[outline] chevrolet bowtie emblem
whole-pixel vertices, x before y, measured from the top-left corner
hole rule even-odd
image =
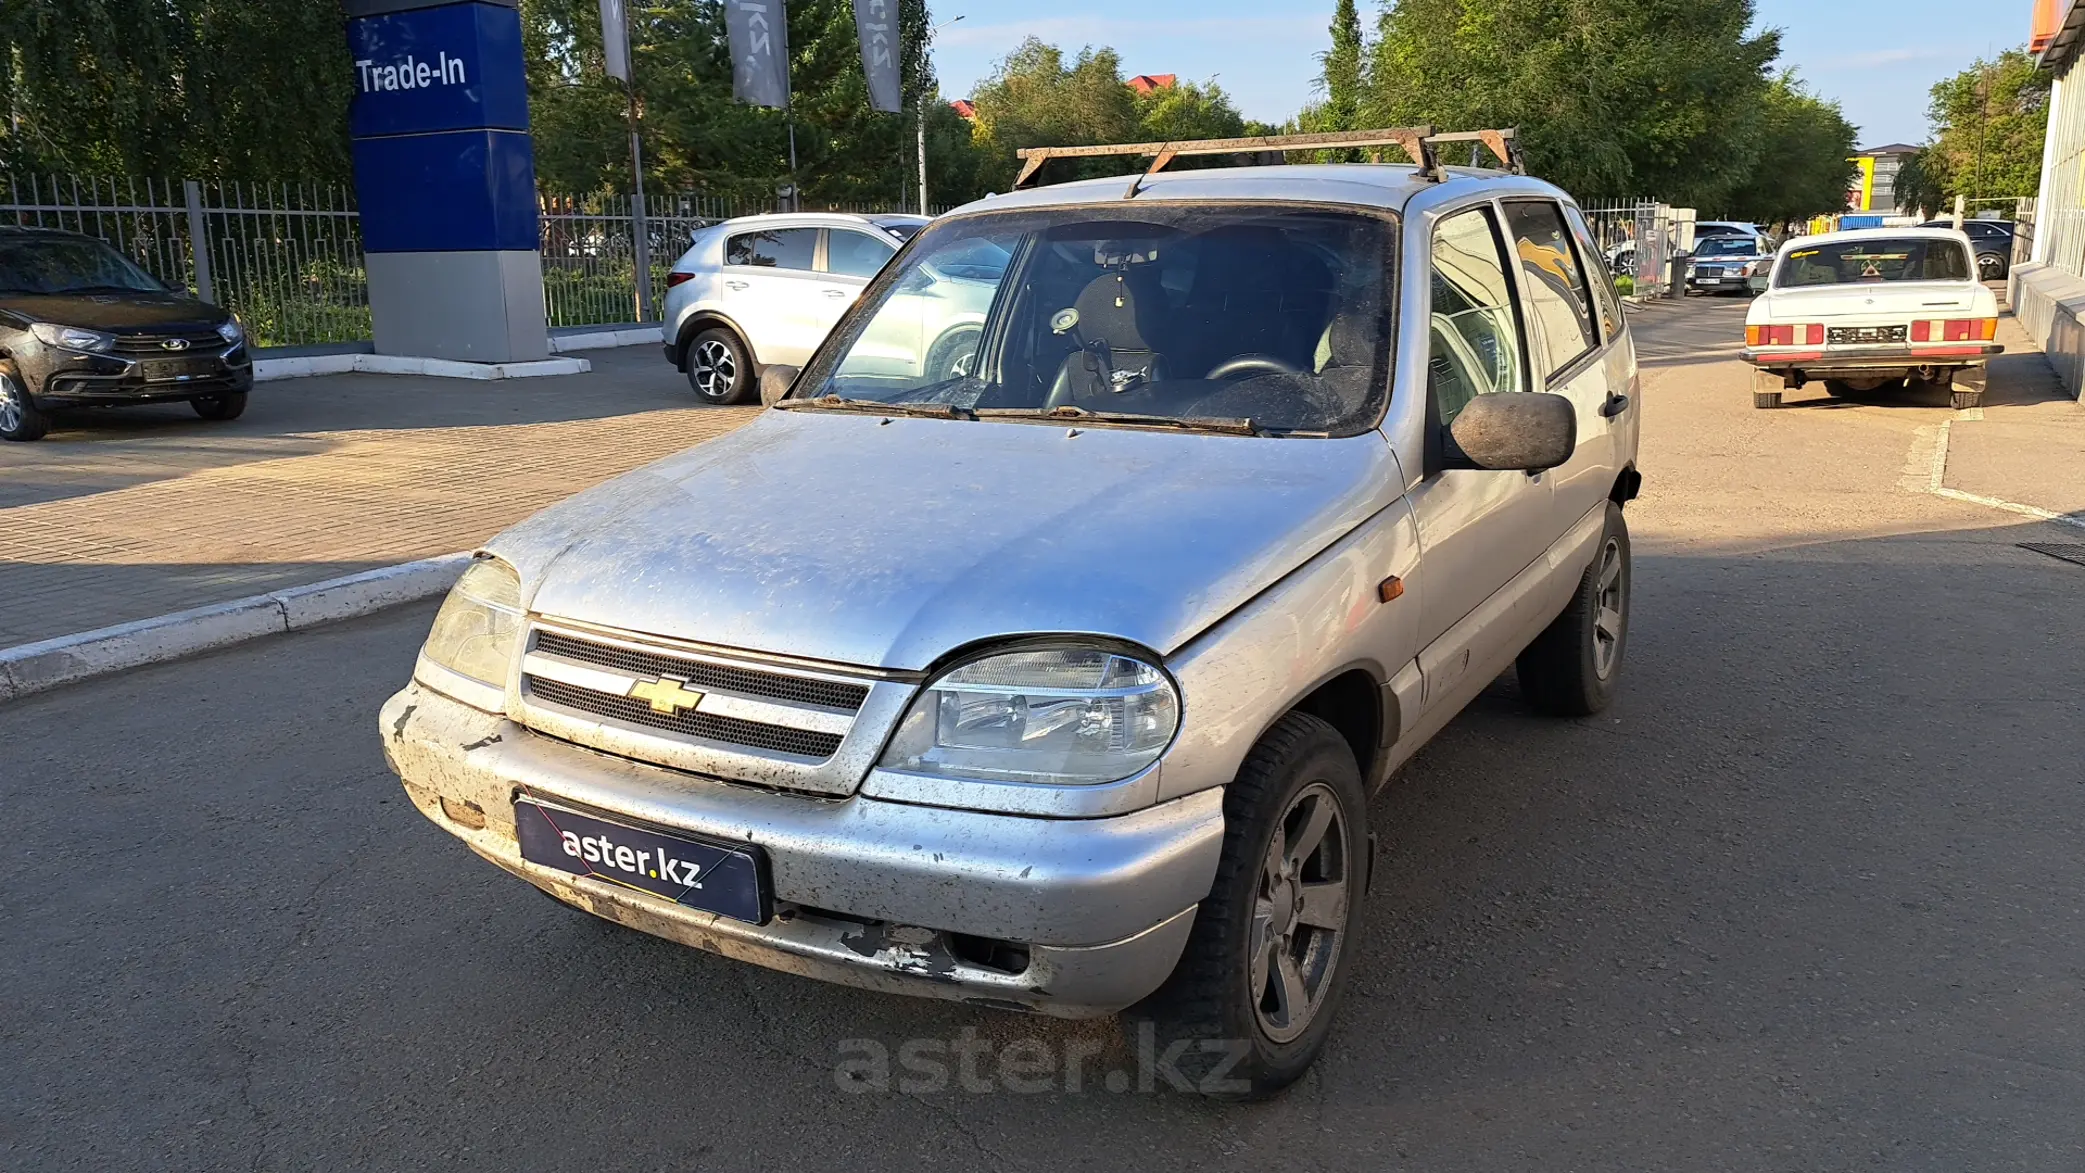
[[[706,694],[686,688],[686,682],[670,678],[663,678],[657,681],[634,683],[626,695],[631,698],[646,701],[655,713],[675,716],[682,711],[695,708]]]

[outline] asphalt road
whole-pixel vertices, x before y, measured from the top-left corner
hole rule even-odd
[[[1274,1103],[1235,1107],[1141,1087],[1137,1042],[1112,1023],[1068,1024],[845,990],[739,965],[619,929],[556,905],[476,859],[413,813],[382,765],[373,714],[404,677],[432,610],[421,606],[0,707],[0,800],[10,814],[0,875],[0,1166],[9,1169],[1159,1169],[2078,1170],[2085,1167],[2085,721],[2085,569],[2015,547],[2065,534],[1903,488],[1908,446],[1946,407],[1920,401],[1754,413],[1728,349],[1741,306],[1689,304],[1644,313],[1647,496],[1631,508],[1638,558],[1633,635],[1620,702],[1600,719],[1556,723],[1522,709],[1509,674],[1375,799],[1382,849],[1357,975],[1330,1048],[1311,1077]],[[911,1039],[956,1049],[989,1040],[971,1090],[873,1066]],[[1062,1056],[1096,1050],[1072,1092]],[[1054,1075],[1000,1062],[1010,1044]]]

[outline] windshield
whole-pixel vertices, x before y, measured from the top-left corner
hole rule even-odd
[[[60,236],[0,236],[0,292],[32,294],[62,294],[112,290],[123,291],[164,292],[164,287],[134,264],[98,240]]]
[[[863,305],[797,385],[791,407],[859,409],[867,403],[969,418],[1042,418],[1262,433],[1298,432],[1348,434],[1374,426],[1387,390],[1392,225],[1376,215],[1239,205],[1185,207],[1158,204],[1132,208],[1094,207],[977,215],[932,225],[886,272]]]
[[[1941,238],[1909,237],[1838,241],[1792,250],[1780,266],[1775,279],[1776,288],[1916,281],[1962,281],[1970,279],[1969,261],[1959,242]]]
[[[1760,252],[1757,238],[1736,236],[1713,237],[1698,241],[1695,256],[1707,256],[1756,255]]]

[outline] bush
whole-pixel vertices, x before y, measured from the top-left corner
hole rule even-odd
[[[1624,296],[1631,296],[1634,292],[1634,281],[1632,275],[1622,274],[1613,278],[1615,288],[1618,294]]]

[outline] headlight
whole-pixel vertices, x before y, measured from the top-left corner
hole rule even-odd
[[[914,701],[879,764],[896,770],[966,779],[1070,785],[1100,784],[1129,777],[1154,762],[1171,741],[1179,722],[1179,697],[1171,681],[1158,667],[1126,654],[1091,648],[1049,648],[1000,653],[964,664],[935,679]]]
[[[47,323],[37,323],[31,326],[31,334],[46,344],[73,350],[93,352],[106,352],[114,347],[114,336],[102,332]]]
[[[239,322],[234,318],[216,326],[216,331],[228,344],[237,344],[243,337],[243,330]]]
[[[512,567],[496,559],[478,559],[464,572],[441,607],[421,654],[438,666],[493,688],[503,688],[522,630],[519,577]]]

